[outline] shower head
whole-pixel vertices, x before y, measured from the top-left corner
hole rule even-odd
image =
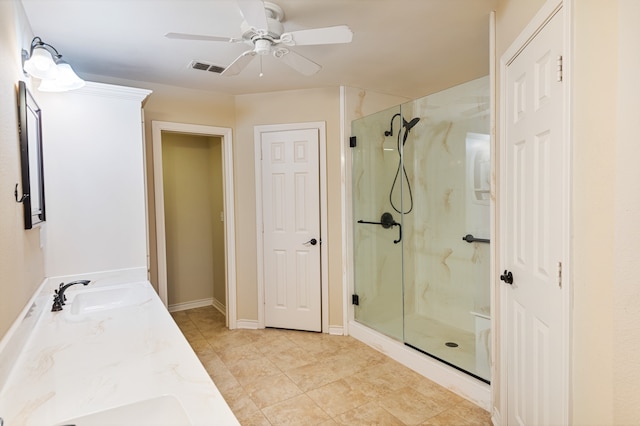
[[[407,134],[420,120],[419,116],[412,119],[408,122],[402,116],[403,126],[406,130]],[[390,123],[390,128],[389,130],[384,132],[385,137],[386,136],[392,136],[393,134],[393,124],[394,120],[396,117],[400,117],[401,115],[400,113],[396,113],[396,114],[392,116]]]
[[[415,117],[408,122],[403,118],[403,127],[407,128],[406,129],[406,132],[409,132],[420,120],[420,118],[419,117]]]
[[[420,117],[416,117],[407,122],[403,117],[403,127],[405,128],[405,132],[403,138],[403,146],[406,141],[408,137],[410,130],[420,121]]]

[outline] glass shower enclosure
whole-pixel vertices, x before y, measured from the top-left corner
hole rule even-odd
[[[355,320],[489,384],[490,378],[490,288],[489,283],[490,245],[490,138],[489,77],[484,77],[356,120],[352,121],[352,135],[357,139],[352,154],[353,187]]]

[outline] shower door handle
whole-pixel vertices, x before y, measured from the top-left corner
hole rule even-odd
[[[482,243],[490,243],[490,239],[477,238],[475,237],[471,234],[468,234],[461,239],[469,243],[475,242]]]
[[[402,225],[399,223],[395,222],[394,221],[393,226],[398,226],[399,228],[399,235],[397,240],[394,240],[394,244],[398,244],[402,239]]]
[[[393,240],[394,244],[398,244],[402,239],[402,224],[394,221],[390,222],[387,221],[383,222],[374,222],[370,221],[358,220],[357,223],[366,224],[380,225],[387,229],[394,226],[398,226],[399,228],[399,236],[397,240]]]

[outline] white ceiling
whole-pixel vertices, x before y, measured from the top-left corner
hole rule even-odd
[[[242,18],[235,0],[21,0],[34,33],[56,48],[81,76],[113,78],[157,83],[237,95],[271,91],[345,85],[411,98],[417,98],[455,84],[489,74],[489,15],[497,0],[273,0],[285,11],[284,26],[286,31],[347,24],[355,34],[351,44],[293,47],[292,49],[324,66],[318,74],[308,77],[297,73],[271,56],[264,57],[263,66],[264,76],[259,78],[259,60],[254,60],[239,76],[225,77],[209,72],[190,69],[187,65],[194,59],[225,67],[248,47],[244,44],[166,39],[163,35],[170,32],[239,37]]]

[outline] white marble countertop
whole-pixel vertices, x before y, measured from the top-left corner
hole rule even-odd
[[[115,280],[97,280],[86,287],[79,285],[70,287],[66,292],[68,299],[63,311],[51,312],[51,306],[44,306],[33,329],[0,391],[0,414],[5,426],[24,425],[57,425],[68,420],[120,406],[167,395],[176,397],[192,425],[235,425],[239,424],[218,390],[150,284],[145,281],[123,284]],[[82,294],[94,293],[93,297],[100,297],[97,291],[124,289],[135,291],[135,304],[77,314],[73,313],[75,298]],[[53,290],[58,284],[44,285],[42,300],[52,300]],[[131,424],[140,425],[142,419],[131,419]]]

